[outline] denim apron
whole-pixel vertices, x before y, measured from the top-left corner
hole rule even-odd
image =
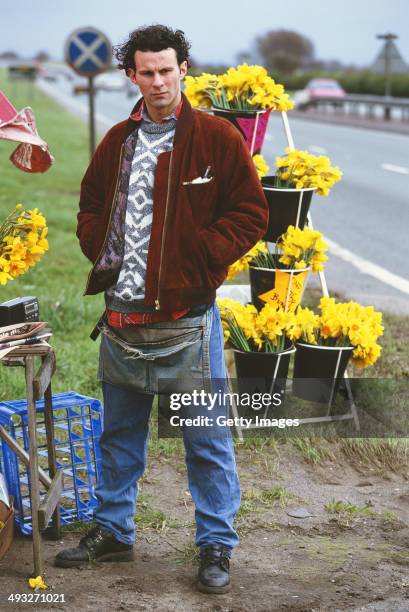
[[[214,314],[214,309],[218,307],[214,303],[202,315],[182,318],[169,322],[160,322],[127,327],[121,329],[113,328],[104,323],[101,328],[101,340],[98,375],[99,380],[122,387],[131,391],[154,394],[188,393],[194,389],[201,388],[207,391],[211,390],[210,356],[209,352],[210,336]]]

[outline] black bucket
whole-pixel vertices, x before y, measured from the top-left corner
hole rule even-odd
[[[296,351],[294,364],[293,383],[293,394],[300,398],[321,403],[331,404],[343,378],[348,363],[354,349],[353,347],[332,347],[311,345],[306,343],[298,342],[296,345]]]
[[[276,176],[267,176],[262,178],[262,184],[263,190],[269,205],[269,221],[267,231],[263,239],[266,241],[275,243],[280,236],[285,233],[290,225],[303,229],[305,225],[310,206],[314,188],[299,189],[291,188],[276,187]]]
[[[300,274],[310,270],[311,268],[307,268],[298,270],[288,269],[277,269],[259,268],[250,266],[249,271],[251,294],[251,300],[254,306],[260,311],[266,305],[265,301],[261,300],[258,296],[275,288],[276,284],[276,271],[287,273],[289,278],[286,296],[282,296],[282,308],[285,310],[289,309],[294,310],[301,300],[306,283],[305,281],[298,299],[295,304],[291,301],[295,299],[293,293],[291,293],[291,287],[294,280]]]
[[[259,299],[257,296],[274,288],[275,284],[275,270],[266,268],[258,268],[250,266],[249,271],[251,294],[251,300],[253,305],[259,310],[260,310],[264,307],[266,303]]]
[[[284,351],[275,353],[265,352],[249,352],[234,350],[238,390],[240,394],[248,394],[251,396],[257,393],[278,393],[282,394],[285,389],[291,356],[295,351],[294,346],[287,340]]]

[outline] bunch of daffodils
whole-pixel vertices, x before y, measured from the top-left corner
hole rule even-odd
[[[224,335],[225,343],[241,351],[273,352],[282,351],[285,346],[287,331],[293,324],[293,314],[268,303],[259,313],[253,305],[245,305],[230,299],[222,299],[217,301],[220,311]]]
[[[286,111],[292,109],[294,105],[285,92],[283,85],[277,83],[268,74],[264,67],[257,65],[249,65],[245,63],[236,67],[230,67],[223,75],[216,75],[205,73],[197,77],[187,76],[185,80],[185,93],[193,107],[203,107],[208,108],[215,107],[223,109],[252,110],[270,109],[274,111]]]
[[[311,154],[307,151],[295,150],[291,150],[287,148],[285,157],[276,157],[276,164],[277,170],[276,174],[277,180],[276,187],[303,189],[301,188],[314,188],[320,196],[327,196],[334,184],[341,180],[342,176],[341,170],[337,167],[332,166],[329,158],[323,155],[317,156]]]
[[[365,307],[355,302],[341,303],[336,303],[334,298],[322,297],[320,303],[320,315],[315,314],[307,308],[299,308],[294,316],[293,321],[287,331],[288,337],[294,341],[300,340],[314,345],[331,346],[353,346],[352,363],[358,367],[365,368],[375,363],[381,353],[381,346],[376,342],[383,333],[382,314],[373,310],[373,306]]]
[[[296,341],[300,340],[312,344],[317,345],[319,336],[319,316],[306,307],[299,307],[288,330],[288,336],[292,341]]]
[[[311,267],[313,272],[318,272],[323,270],[323,265],[328,259],[326,253],[328,246],[324,240],[320,232],[307,228],[301,229],[293,226],[289,226],[285,234],[279,237],[276,244],[276,252],[272,253],[268,252],[265,242],[260,241],[247,253],[229,267],[227,280],[231,280],[239,273],[248,269],[250,266],[258,268],[273,269],[290,269],[301,270]]]
[[[293,315],[290,311],[286,312],[281,308],[274,304],[266,304],[259,313],[256,319],[256,330],[258,335],[262,340],[257,346],[257,350],[267,352],[274,352],[284,350],[287,331],[292,323]]]
[[[25,273],[29,268],[37,263],[48,248],[47,234],[48,230],[45,217],[36,209],[25,211],[21,204],[17,204],[15,209],[0,226],[0,284],[4,285],[10,280]]]
[[[286,232],[277,241],[276,248],[280,251],[279,262],[289,269],[303,269],[311,266],[313,272],[318,272],[323,270],[323,265],[328,259],[325,253],[328,248],[328,244],[324,241],[320,232],[307,228],[302,229],[293,226],[289,226]]]

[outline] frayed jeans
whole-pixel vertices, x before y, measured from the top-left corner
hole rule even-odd
[[[179,344],[172,341],[165,346],[144,349],[137,355],[132,355],[106,335],[102,337],[99,377],[102,383],[104,402],[104,429],[100,440],[101,454],[101,475],[96,491],[99,504],[95,512],[96,522],[113,533],[119,541],[129,544],[135,542],[135,525],[134,520],[139,479],[145,471],[149,430],[149,421],[154,395],[156,377],[163,376],[165,367],[169,377],[176,378],[198,373],[202,367],[205,378],[209,373],[212,380],[226,380],[223,344],[223,332],[218,309],[215,303],[202,316],[189,319],[185,318],[169,323],[154,324],[162,328],[189,328],[190,332],[183,329]],[[240,505],[240,490],[235,461],[233,444],[230,432],[226,427],[222,435],[204,431],[197,433],[182,427],[189,487],[195,506],[196,532],[196,544],[201,547],[211,544],[221,544],[231,549],[238,544],[238,536],[233,526],[234,519]],[[217,414],[228,413],[228,408],[217,406]],[[194,343],[193,338],[199,328],[203,330]],[[143,384],[143,392],[136,389]],[[188,332],[192,334],[191,343],[188,337]],[[169,345],[177,348],[169,350]],[[180,371],[180,363],[185,370]]]

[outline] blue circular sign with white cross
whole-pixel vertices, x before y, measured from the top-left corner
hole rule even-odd
[[[65,58],[67,62],[78,75],[92,77],[106,70],[111,66],[112,58],[112,46],[107,36],[100,31],[92,27],[84,27],[78,29],[71,33],[66,42],[65,47]]]

